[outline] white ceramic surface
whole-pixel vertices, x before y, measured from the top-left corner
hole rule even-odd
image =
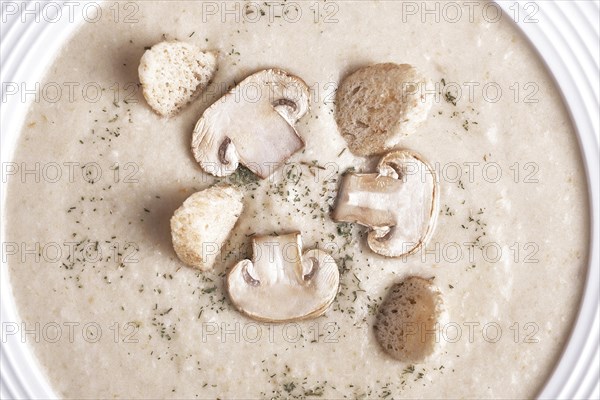
[[[577,320],[568,343],[551,377],[540,394],[539,398],[600,398],[599,377],[600,317],[599,202],[599,147],[600,103],[599,98],[600,54],[600,2],[596,0],[577,1],[498,1],[506,16],[514,16],[518,7],[521,17],[536,8],[535,21],[526,23],[522,17],[516,22],[544,60],[555,78],[567,104],[577,131],[588,175],[591,216],[591,242],[588,274]],[[74,13],[74,19],[63,17],[51,23],[56,10],[43,8],[49,4],[31,1],[3,2],[0,31],[1,65],[0,73],[1,87],[0,125],[2,162],[10,161],[16,140],[26,113],[28,104],[21,102],[18,96],[6,96],[6,82],[26,83],[26,87],[33,87],[43,74],[62,44],[83,20],[81,12]],[[19,335],[5,335],[8,324],[18,320],[5,265],[0,269],[0,322],[3,326],[0,351],[0,398],[55,398],[52,390],[39,369],[26,344],[22,343]],[[19,14],[13,14],[7,3],[17,4],[20,10],[39,10],[39,23],[33,22],[35,16],[30,14],[24,24]],[[52,1],[51,7],[60,6],[66,15],[67,11],[63,2]],[[2,182],[0,197],[4,200],[6,184]]]

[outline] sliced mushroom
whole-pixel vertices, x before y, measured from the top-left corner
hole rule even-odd
[[[384,302],[380,306],[374,327],[376,339],[385,351],[394,358],[406,362],[418,363],[424,361],[435,353],[442,343],[440,333],[447,316],[441,292],[433,285],[431,281],[417,276],[412,276],[393,286]]]
[[[333,215],[335,221],[357,223],[369,227],[368,244],[373,251],[386,257],[399,257],[412,254],[427,243],[434,230],[438,212],[438,199],[439,193],[438,182],[435,172],[420,155],[406,150],[390,152],[382,158],[378,166],[378,173],[362,174],[351,173],[344,176],[339,191]]]
[[[228,292],[232,302],[239,311],[256,320],[272,322],[285,322],[317,317],[323,314],[334,300],[339,287],[339,271],[334,259],[324,251],[315,249],[302,253],[301,233],[296,232],[280,236],[267,236],[253,238],[253,260],[241,260],[230,272],[227,279]]]
[[[298,135],[293,126],[308,110],[308,88],[302,79],[278,69],[268,69],[256,73],[248,77],[206,110],[196,125],[193,133],[192,150],[195,158],[205,172],[218,176],[227,176],[234,172],[240,163],[263,179],[269,176],[285,162],[290,156],[304,147],[304,142]]]

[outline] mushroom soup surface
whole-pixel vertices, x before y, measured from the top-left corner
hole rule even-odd
[[[403,2],[297,2],[298,14],[256,3],[256,20],[244,12],[235,18],[236,3],[232,3],[158,2],[138,2],[137,23],[115,22],[107,5],[99,22],[83,24],[58,55],[41,84],[74,82],[102,87],[96,100],[82,93],[32,103],[13,158],[20,170],[9,178],[4,217],[6,240],[22,250],[6,257],[19,314],[28,330],[40,323],[40,335],[59,326],[61,337],[25,337],[57,394],[66,398],[497,398],[534,397],[550,374],[567,339],[576,314],[585,275],[588,240],[587,188],[576,136],[556,87],[539,59],[506,16],[492,23],[478,11],[452,23],[403,14]],[[356,70],[381,63],[412,64],[428,81],[434,95],[426,120],[386,152],[405,150],[421,155],[438,177],[437,222],[426,245],[403,257],[385,257],[369,248],[370,224],[333,221],[332,214],[341,185],[350,174],[376,174],[384,152],[369,158],[354,156],[336,121],[336,87]],[[233,146],[248,146],[235,170],[204,171],[190,146],[198,119],[233,88],[256,72],[277,68],[305,82],[310,106],[301,118],[288,114],[295,124],[277,119],[262,121],[269,136],[277,126],[292,149],[286,162],[263,180],[251,168],[271,156],[263,140],[243,138],[247,103],[230,117]],[[337,267],[339,290],[332,301],[325,286],[320,301],[301,311],[290,302],[289,313],[265,320],[286,320],[293,311],[303,315],[323,314],[316,318],[290,322],[258,322],[245,315],[265,312],[243,273],[238,308],[227,294],[227,276],[240,262],[255,280],[264,270],[254,261],[262,239],[271,235],[297,253],[329,257]],[[151,110],[138,87],[138,65],[147,47],[164,40],[178,40],[217,54],[217,70],[205,91],[175,116],[164,119]],[[228,238],[219,246],[207,246],[208,260],[191,257],[191,264],[212,265],[206,272],[183,265],[173,248],[169,222],[186,198],[217,183],[229,185],[242,193],[243,209]],[[392,341],[395,358],[383,349],[374,328],[393,313],[389,293],[409,277],[421,283],[432,305],[443,296],[445,317],[425,343],[437,352],[417,353]],[[239,213],[226,202],[201,219],[233,224]],[[311,274],[311,264],[281,266],[277,282]],[[411,180],[429,205],[432,184]],[[409,298],[406,311],[431,319],[436,308],[412,309]],[[389,213],[376,214],[385,222],[398,217],[390,205]],[[414,224],[415,238],[427,231],[426,224]],[[252,92],[243,92],[239,101],[251,101]],[[45,172],[50,167],[60,170],[60,178]],[[38,165],[40,180],[28,172]],[[410,350],[415,359],[401,359]]]

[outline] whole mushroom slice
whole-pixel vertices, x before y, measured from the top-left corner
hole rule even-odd
[[[389,257],[398,257],[413,254],[430,239],[435,227],[439,205],[439,195],[438,180],[435,172],[421,156],[408,150],[400,150],[388,154],[381,159],[378,168],[378,173],[363,174],[349,173],[343,177],[333,213],[333,219],[339,222],[357,223],[369,227],[370,231],[367,240],[369,247],[376,253]]]
[[[227,176],[234,172],[240,162],[261,178],[267,178],[287,160],[290,156],[304,147],[304,142],[298,135],[293,125],[307,112],[309,105],[309,89],[303,80],[280,69],[268,69],[256,73],[246,78],[223,97],[208,108],[196,124],[193,134],[192,149],[195,158],[205,172],[218,176]]]
[[[253,239],[253,260],[240,260],[229,273],[227,279],[227,287],[231,301],[240,312],[258,321],[277,322],[288,322],[320,316],[328,309],[337,294],[339,283],[339,271],[334,259],[326,252],[316,249],[310,250],[302,254],[301,234],[296,232],[284,235],[257,237]]]
[[[391,288],[387,297],[380,306],[374,327],[376,339],[387,353],[395,359],[406,362],[419,363],[434,355],[441,346],[440,333],[442,328],[442,324],[446,322],[447,314],[441,292],[430,280],[415,276],[410,276]]]

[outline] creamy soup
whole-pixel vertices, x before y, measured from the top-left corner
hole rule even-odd
[[[14,246],[7,257],[14,294],[24,326],[40,333],[25,336],[58,396],[69,398],[502,398],[532,397],[539,391],[557,361],[573,324],[585,276],[588,229],[585,176],[573,127],[552,78],[506,14],[497,20],[497,8],[483,3],[462,11],[460,18],[440,3],[438,15],[424,13],[422,2],[303,2],[278,4],[219,2],[143,2],[106,6],[99,22],[84,23],[56,58],[39,88],[49,91],[32,104],[18,141],[5,206],[6,241]],[[330,215],[342,173],[349,169],[372,172],[378,160],[353,157],[339,133],[334,118],[334,92],[341,79],[359,67],[380,62],[410,63],[431,79],[434,104],[425,123],[398,146],[420,153],[438,171],[441,193],[437,227],[426,248],[406,258],[379,257],[366,246],[366,229],[357,225],[334,223]],[[190,151],[191,132],[202,111],[243,78],[266,67],[279,67],[303,78],[311,89],[311,110],[295,127],[307,145],[270,178],[261,181],[242,168],[229,178],[219,179],[203,173]],[[301,232],[305,249],[320,248],[330,252],[340,268],[340,290],[330,309],[318,319],[286,324],[257,323],[235,311],[223,286],[227,271],[240,260],[251,257],[252,236]],[[449,320],[434,333],[440,342],[440,352],[422,364],[403,363],[388,356],[376,341],[373,329],[377,309],[391,286],[410,274],[429,278],[441,290]],[[208,91],[176,117],[163,120],[149,109],[138,86],[138,62],[146,48],[164,39],[179,39],[219,53],[218,70]],[[244,189],[244,209],[212,272],[200,272],[181,263],[172,249],[169,219],[187,196],[222,180]],[[56,84],[63,89],[58,101],[50,92]]]

